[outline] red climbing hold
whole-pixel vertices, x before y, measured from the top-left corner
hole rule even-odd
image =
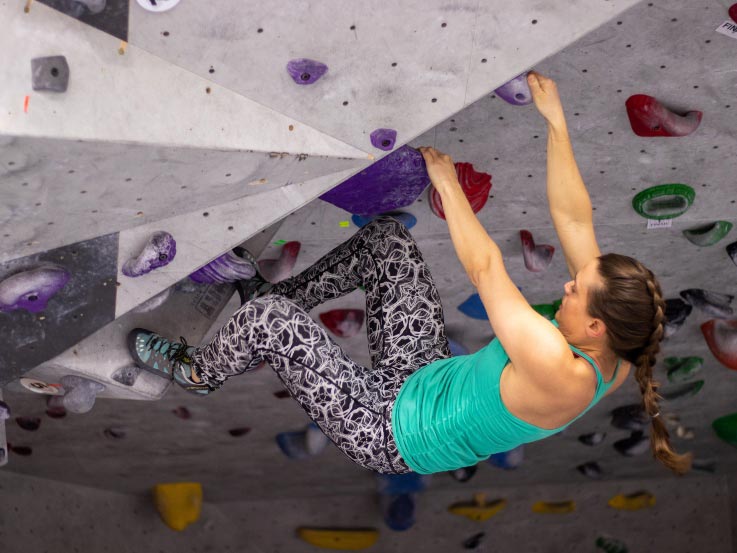
[[[737,3],[735,3],[729,8],[728,12],[731,19],[736,23],[737,23]]]
[[[357,334],[360,330],[364,320],[364,310],[358,309],[337,309],[321,313],[319,316],[323,324],[332,332],[340,337],[351,337]]]
[[[291,241],[284,244],[280,253],[279,259],[275,259],[259,260],[258,263],[261,274],[269,283],[276,283],[289,277],[296,263],[297,257],[301,247],[301,243],[297,241]]]
[[[458,178],[462,188],[471,206],[474,213],[479,212],[487,202],[492,184],[490,174],[476,171],[471,163],[455,163],[455,167]],[[432,186],[430,192],[430,205],[433,212],[439,217],[445,220],[445,216],[440,195]]]
[[[716,358],[720,362],[728,368],[733,370],[737,370],[737,320],[731,320],[713,319],[706,322],[701,325],[701,330],[712,353]]]
[[[626,102],[626,107],[631,126],[636,135],[644,137],[679,137],[691,134],[700,124],[703,114],[699,111],[689,111],[684,115],[678,115],[664,106],[655,98],[647,95],[638,94],[630,97]]]
[[[523,250],[523,256],[525,265],[528,270],[532,272],[542,272],[550,265],[555,250],[554,246],[545,244],[536,245],[532,235],[528,230],[521,230],[520,234]]]

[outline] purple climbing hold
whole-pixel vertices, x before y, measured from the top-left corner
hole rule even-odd
[[[238,280],[247,280],[253,278],[256,274],[256,267],[249,261],[240,257],[233,252],[229,251],[193,273],[188,277],[193,281],[199,283],[227,283],[234,282]]]
[[[137,258],[131,259],[125,262],[122,269],[122,273],[126,276],[131,277],[137,277],[143,275],[168,264],[173,260],[176,254],[176,242],[172,235],[164,231],[156,231],[149,239],[143,250]]]
[[[397,136],[396,130],[384,128],[380,128],[371,133],[370,138],[372,145],[377,148],[386,151],[391,151],[394,147]]]
[[[407,146],[403,146],[321,196],[321,199],[354,214],[368,216],[388,212],[412,204],[421,194],[430,182],[422,155],[416,150]]]
[[[0,311],[8,312],[20,309],[24,309],[30,312],[35,313],[45,310],[49,300],[65,286],[71,277],[70,273],[64,268],[51,264],[45,264],[33,269],[20,272],[0,281]]]
[[[307,85],[315,83],[318,80],[328,71],[328,66],[318,61],[304,58],[290,60],[287,65],[287,71],[297,85]]]
[[[523,105],[527,105],[533,102],[532,94],[527,81],[527,71],[511,80],[495,90],[495,94],[510,104],[519,106]]]

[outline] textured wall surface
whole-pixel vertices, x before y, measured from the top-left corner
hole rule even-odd
[[[545,123],[533,106],[512,106],[492,91],[530,66],[558,81],[578,163],[592,199],[600,249],[635,256],[654,270],[668,299],[691,287],[734,295],[737,269],[724,248],[737,239],[734,229],[718,244],[702,248],[687,241],[682,231],[719,220],[736,223],[737,40],[714,31],[728,18],[725,6],[711,0],[550,4],[531,0],[510,5],[494,2],[381,2],[372,12],[304,1],[292,7],[248,7],[231,0],[206,13],[189,1],[163,14],[149,14],[131,1],[127,46],[113,37],[37,3],[25,15],[22,1],[0,0],[0,49],[13,54],[1,59],[0,165],[0,280],[29,256],[115,232],[118,237],[118,291],[113,318],[77,345],[85,358],[75,363],[74,337],[55,335],[48,348],[71,339],[68,350],[27,373],[49,381],[75,370],[110,387],[87,415],[48,416],[45,396],[28,393],[14,380],[3,391],[14,417],[4,423],[11,451],[0,475],[0,548],[4,551],[231,551],[309,551],[292,533],[299,525],[376,526],[382,534],[375,551],[457,551],[471,534],[487,532],[479,551],[594,551],[597,536],[609,535],[626,543],[630,551],[732,551],[737,545],[737,454],[710,428],[713,420],[736,411],[737,374],[714,359],[699,328],[710,316],[695,308],[682,327],[663,343],[663,356],[702,356],[704,386],[697,395],[661,403],[663,414],[680,419],[670,427],[674,447],[710,467],[677,479],[647,454],[624,458],[611,445],[630,433],[610,426],[610,410],[640,400],[634,378],[561,434],[525,447],[522,466],[508,472],[482,462],[471,482],[459,483],[440,473],[418,501],[416,526],[401,535],[382,525],[373,474],[351,464],[332,445],[316,457],[298,461],[283,456],[274,439],[277,433],[303,429],[310,420],[293,400],[274,396],[283,388],[269,367],[231,380],[216,393],[201,399],[143,377],[134,387],[116,392],[109,375],[125,362],[124,333],[132,326],[149,323],[175,338],[190,322],[170,304],[156,314],[124,314],[231,248],[271,226],[260,259],[277,259],[284,241],[301,241],[295,275],[357,231],[348,212],[315,198],[384,154],[368,141],[374,128],[397,129],[397,144],[432,145],[492,176],[492,190],[478,217],[503,252],[508,273],[533,305],[558,299],[569,276],[548,211],[545,189]],[[431,212],[427,191],[403,210],[418,218],[412,230],[441,292],[448,334],[473,352],[489,342],[493,329],[457,309],[475,291],[456,257],[445,222]],[[633,133],[624,107],[627,97],[650,94],[677,111],[701,110],[704,120],[694,134],[679,138],[641,138]],[[177,535],[159,521],[148,493],[154,484],[175,481],[201,481],[206,496],[201,521]],[[632,196],[647,187],[682,182],[696,190],[693,205],[668,228],[651,229],[632,207]],[[178,263],[138,280],[121,278],[120,266],[153,230],[173,229],[182,242]],[[33,93],[30,86],[30,57],[66,53],[72,70],[71,88],[64,94]],[[470,499],[477,492],[510,500],[507,509],[486,523],[472,523],[444,512],[451,502]],[[526,270],[518,233],[529,229],[537,243],[556,246],[552,263],[543,274]],[[329,72],[312,86],[295,86],[285,69],[287,60],[307,56],[327,63]],[[25,343],[44,349],[44,337],[28,340],[17,314],[0,313],[3,347]],[[653,492],[657,505],[641,512],[614,511],[605,504],[612,495]],[[358,363],[369,365],[365,333],[349,338],[332,337]],[[574,500],[578,510],[568,515],[533,515],[532,502]],[[335,308],[365,308],[365,294],[358,290],[312,310],[312,317]],[[237,295],[206,326],[210,337],[238,306]],[[603,473],[598,481],[584,476],[575,467],[597,461]],[[577,437],[595,431],[607,433],[601,445],[585,447]],[[661,363],[654,370],[664,393],[674,389]],[[37,431],[25,430],[15,416],[41,419]],[[62,296],[55,308],[76,314]],[[235,438],[228,430],[246,427],[250,431]]]

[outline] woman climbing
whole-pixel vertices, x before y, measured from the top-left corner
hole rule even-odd
[[[300,274],[271,286],[258,276],[249,282],[249,299],[216,334],[209,344],[196,348],[138,328],[128,334],[131,352],[138,366],[171,379],[193,393],[208,394],[216,390],[230,377],[250,370],[266,359],[293,397],[337,447],[360,466],[382,473],[430,473],[468,467],[494,454],[556,434],[622,384],[633,366],[652,425],[651,442],[654,456],[679,475],[690,469],[691,455],[676,455],[669,445],[669,436],[658,411],[657,385],[651,374],[663,335],[664,303],[659,284],[652,272],[632,258],[616,254],[601,255],[595,239],[590,200],[576,164],[555,82],[532,72],[528,79],[536,106],[548,123],[548,165],[547,190],[551,214],[573,280],[567,283],[563,300],[552,324],[532,309],[506,272],[500,250],[480,224],[459,184],[451,158],[431,148],[421,148],[432,184],[440,194],[452,241],[465,271],[481,297],[497,338],[474,354],[450,357],[440,298],[427,265],[406,226],[391,217],[380,216]],[[372,368],[353,362],[307,313],[322,302],[343,296],[360,286],[365,287],[368,341]]]

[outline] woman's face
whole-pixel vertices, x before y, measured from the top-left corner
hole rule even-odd
[[[578,271],[574,280],[567,282],[564,287],[564,294],[561,305],[556,313],[555,318],[562,333],[569,339],[580,339],[585,337],[585,330],[591,318],[587,311],[588,291],[602,284],[602,280],[598,272],[598,258],[594,258]]]

